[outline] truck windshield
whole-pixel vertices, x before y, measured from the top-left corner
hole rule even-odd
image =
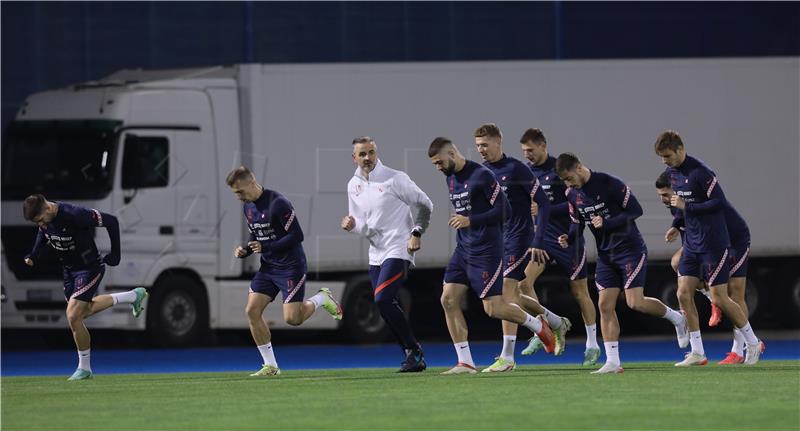
[[[68,121],[13,121],[5,131],[2,144],[2,200],[20,200],[31,194],[42,193],[49,199],[101,199],[111,191],[116,147],[116,131],[121,125],[122,121],[104,120],[72,120]]]

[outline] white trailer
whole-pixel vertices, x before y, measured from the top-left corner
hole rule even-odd
[[[646,214],[639,221],[654,265],[665,263],[676,247],[662,241],[670,216],[655,196],[652,183],[663,168],[653,150],[654,137],[665,128],[680,130],[689,152],[714,166],[728,197],[749,222],[753,240],[751,253],[764,277],[781,277],[790,284],[781,287],[791,307],[800,307],[800,229],[798,225],[800,139],[798,135],[800,60],[794,57],[753,59],[481,62],[276,65],[243,65],[176,70],[122,70],[100,80],[30,95],[3,136],[2,231],[3,327],[49,328],[66,326],[60,272],[53,266],[31,270],[21,264],[33,241],[35,228],[21,218],[21,199],[40,191],[52,199],[69,201],[115,213],[121,221],[122,263],[106,272],[105,292],[145,285],[151,292],[145,319],[135,320],[123,308],[89,319],[93,327],[147,330],[167,344],[194,340],[210,328],[247,328],[243,309],[250,275],[259,268],[257,258],[234,259],[231,251],[247,237],[240,206],[223,182],[228,171],[242,163],[251,167],[265,186],[283,192],[293,202],[303,229],[311,279],[306,291],[328,285],[344,303],[346,330],[357,339],[367,339],[383,330],[379,316],[369,308],[370,296],[366,272],[368,243],[339,229],[339,221],[347,209],[346,183],[353,171],[350,141],[358,135],[375,137],[383,163],[407,172],[434,201],[432,223],[416,260],[419,268],[443,268],[456,240],[446,221],[451,211],[443,178],[430,164],[425,150],[435,136],[449,136],[472,160],[479,160],[471,133],[481,122],[494,121],[504,130],[505,153],[520,158],[519,137],[528,126],[544,129],[551,153],[574,151],[591,168],[623,177],[642,203]],[[336,329],[336,322],[319,314],[300,329]],[[647,285],[668,292],[672,277],[655,271]],[[285,328],[278,306],[269,308],[267,318],[275,328]],[[100,230],[97,239],[102,248],[108,248],[108,237]]]

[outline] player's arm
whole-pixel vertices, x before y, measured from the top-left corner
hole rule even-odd
[[[425,232],[429,225],[433,208],[433,204],[429,197],[413,182],[407,174],[402,173],[397,176],[396,186],[397,185],[397,197],[411,208],[415,227],[412,229],[420,234]]]
[[[563,202],[555,204],[551,204],[550,216],[555,218],[556,217],[563,217],[569,215],[569,205],[566,200]]]
[[[603,221],[603,227],[610,230],[621,227],[633,221],[643,215],[643,210],[637,199],[628,186],[621,181],[611,177],[609,184],[609,192],[611,199],[617,203],[622,209],[621,213]]]
[[[285,231],[285,235],[274,241],[266,241],[262,242],[262,247],[272,252],[281,252],[289,249],[299,244],[303,241],[304,237],[302,230],[296,218],[296,214],[290,203],[285,199],[281,198],[273,202],[273,220],[274,226],[278,225]]]
[[[577,243],[580,237],[583,233],[584,223],[582,219],[578,214],[575,206],[570,199],[568,188],[566,192],[567,196],[568,212],[571,222],[568,233],[562,234],[559,238],[559,242],[562,247],[565,248],[570,244]]]
[[[487,175],[481,189],[486,197],[490,205],[489,210],[479,214],[472,214],[469,218],[470,226],[478,227],[490,224],[503,223],[507,215],[511,213],[511,207],[498,181],[492,175]]]
[[[721,210],[726,199],[723,191],[717,180],[716,176],[713,173],[706,170],[703,170],[691,176],[690,181],[694,181],[696,184],[700,184],[705,192],[707,200],[703,202],[695,202],[685,203],[684,210],[688,213],[699,214],[715,212]]]
[[[569,210],[567,202],[560,202],[562,203],[554,204],[550,204],[550,217],[562,217],[568,214]]]
[[[24,259],[25,263],[29,266],[33,266],[36,261],[38,261],[42,246],[46,243],[44,232],[41,228],[37,228],[37,235],[32,249],[30,253],[26,255]]]
[[[676,208],[670,208],[672,213],[673,217],[670,227],[665,234],[665,242],[672,242],[677,239],[680,234],[681,230],[685,229],[685,220],[683,215],[683,211]]]
[[[538,207],[538,212],[535,221],[535,232],[533,242],[530,247],[537,249],[542,249],[544,234],[551,215],[551,205],[547,196],[538,180],[529,169],[525,168],[520,170],[520,178],[522,179],[524,188],[531,198],[531,201],[536,203]]]
[[[242,245],[237,247],[234,251],[235,257],[240,258],[244,258],[248,257],[254,253],[253,246],[252,248],[251,244],[255,245],[256,243],[261,244],[256,241],[256,236],[251,232],[249,236],[248,242]]]
[[[538,180],[534,176],[533,181],[533,186],[531,190],[532,201],[538,205],[538,213],[535,219],[535,224],[534,237],[532,245],[532,259],[540,263],[546,263],[549,259],[549,255],[544,249],[543,243],[544,235],[551,213],[551,207],[549,199],[543,190]]]
[[[350,190],[350,186],[348,183],[348,216],[345,216],[342,222],[342,228],[350,232],[363,236],[367,234],[367,227],[365,221],[359,215],[363,213],[355,201],[352,196],[352,191]]]
[[[671,227],[679,230],[685,228],[685,220],[684,216],[683,211],[679,210],[675,210],[675,211],[671,225]]]
[[[77,226],[82,228],[97,227],[101,227],[106,228],[111,242],[111,252],[102,258],[103,263],[113,266],[118,265],[121,258],[120,235],[118,219],[113,215],[99,211],[95,209],[78,208],[74,214],[74,221]]]
[[[103,212],[99,212],[100,220],[100,226],[105,227],[109,236],[111,244],[111,250],[108,255],[104,256],[103,261],[110,266],[115,266],[119,264],[121,257],[121,249],[120,232],[118,219],[114,216]]]

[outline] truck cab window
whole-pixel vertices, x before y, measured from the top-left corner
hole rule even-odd
[[[169,145],[166,137],[139,136],[128,134],[125,139],[124,146],[122,173],[122,189],[128,189],[167,187],[169,178]]]

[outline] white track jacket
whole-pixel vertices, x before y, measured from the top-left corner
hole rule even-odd
[[[360,168],[357,168],[348,185],[349,215],[355,219],[355,227],[350,231],[366,237],[370,243],[369,265],[381,265],[386,259],[395,258],[406,260],[414,264],[414,256],[407,251],[407,243],[414,228],[423,233],[428,226],[433,205],[429,198],[410,178],[406,173],[386,167],[378,160],[374,169],[369,175],[369,180],[365,179]],[[411,207],[416,209],[414,219],[412,217]]]

